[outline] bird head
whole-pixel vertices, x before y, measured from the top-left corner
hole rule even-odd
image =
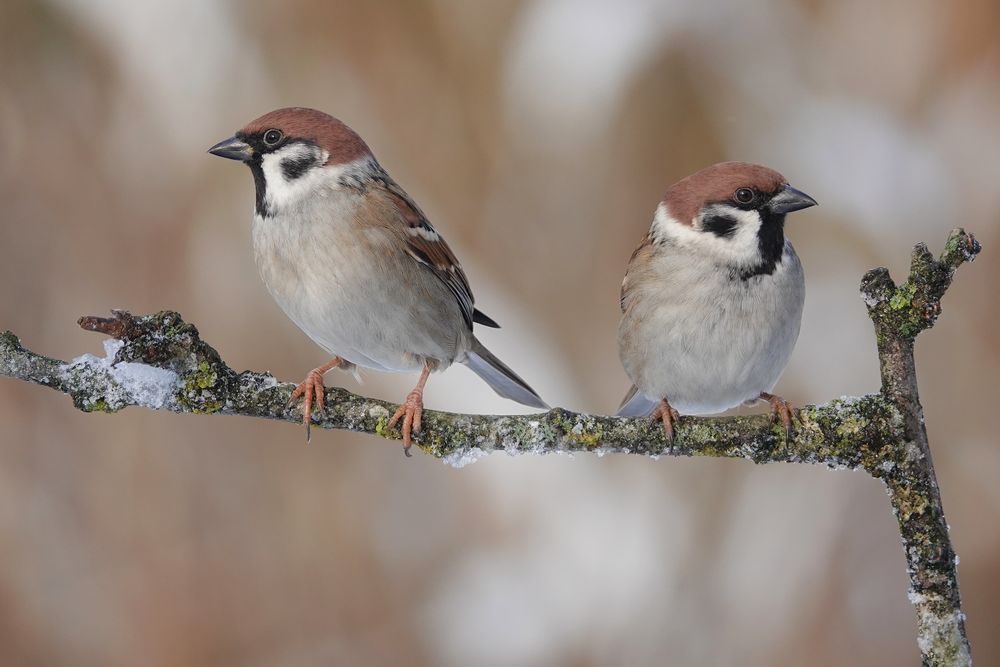
[[[212,146],[207,152],[221,157],[241,161],[248,165],[253,175],[256,189],[256,211],[259,216],[268,217],[300,205],[323,189],[335,184],[351,166],[364,162],[372,157],[371,151],[359,135],[341,121],[325,113],[310,108],[292,107],[272,111],[250,122],[231,137]]]
[[[723,162],[703,169],[673,184],[667,191],[657,211],[652,230],[654,235],[668,238],[677,243],[743,271],[771,267],[780,260],[784,247],[784,223],[786,214],[818,204],[813,198],[790,186],[781,174],[769,168],[744,162]]]

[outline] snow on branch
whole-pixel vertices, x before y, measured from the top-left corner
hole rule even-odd
[[[876,330],[882,379],[881,392],[860,397],[841,398],[801,409],[791,437],[767,416],[699,418],[681,417],[673,443],[667,443],[659,425],[648,420],[581,414],[558,408],[540,414],[515,416],[469,415],[426,410],[416,444],[425,452],[459,467],[497,450],[510,454],[560,452],[627,453],[651,456],[703,456],[745,458],[756,463],[801,462],[862,470],[885,483],[899,525],[911,581],[909,597],[917,609],[919,645],[924,665],[971,665],[955,566],[957,559],[950,543],[917,392],[912,342],[941,315],[941,300],[958,266],[974,259],[981,249],[977,241],[962,230],[953,230],[938,260],[921,243],[913,250],[909,280],[897,287],[884,267],[867,272],[860,291]],[[301,407],[288,404],[294,384],[280,382],[268,373],[232,370],[192,326],[171,310],[138,317],[124,311],[113,311],[111,318],[82,317],[80,327],[107,335],[104,358],[86,354],[67,362],[30,352],[12,332],[0,333],[0,375],[43,385],[69,395],[79,410],[110,413],[132,406],[183,413],[243,415],[301,423]],[[400,433],[387,425],[396,405],[328,387],[325,412],[314,416],[316,426],[367,433],[398,440]]]

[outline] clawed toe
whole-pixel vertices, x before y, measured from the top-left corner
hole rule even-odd
[[[412,443],[412,433],[421,431],[422,425],[423,397],[423,390],[433,366],[432,362],[425,362],[422,372],[416,387],[408,394],[404,403],[399,406],[388,423],[389,429],[393,428],[402,418],[402,433],[404,454],[408,457],[412,456],[410,450]]]
[[[771,412],[772,420],[777,421],[779,418],[785,429],[786,437],[791,438],[793,430],[793,421],[798,419],[797,409],[790,403],[781,397],[765,392],[761,392],[760,398],[769,402],[771,406]]]
[[[653,419],[661,421],[663,426],[666,439],[669,443],[673,442],[675,433],[674,426],[680,418],[678,411],[673,408],[666,399],[663,399],[652,414]]]
[[[300,398],[304,398],[303,413],[303,423],[306,428],[306,439],[307,443],[311,441],[311,420],[313,405],[317,406],[321,412],[325,409],[325,390],[322,374],[317,368],[308,373],[304,381],[294,389],[290,397],[288,405],[292,405]]]
[[[410,448],[412,444],[412,433],[420,433],[422,426],[422,413],[423,409],[422,392],[415,389],[408,394],[404,403],[400,405],[388,423],[388,428],[394,428],[401,418],[404,454],[411,458]]]
[[[332,368],[340,367],[344,362],[340,357],[335,357],[326,364],[316,368],[309,372],[303,382],[298,385],[291,394],[288,404],[289,407],[300,398],[304,398],[303,413],[303,422],[306,428],[306,443],[311,442],[311,419],[313,404],[317,406],[321,412],[325,409],[325,389],[323,381],[323,375]]]

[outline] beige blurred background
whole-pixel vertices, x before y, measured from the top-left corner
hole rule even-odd
[[[743,159],[772,165],[822,204],[788,222],[807,271],[808,295],[799,345],[778,390],[799,405],[874,391],[878,381],[873,335],[856,287],[864,270],[882,264],[901,276],[912,244],[923,239],[937,252],[954,225],[974,231],[986,246],[982,260],[960,272],[937,326],[922,336],[916,350],[927,421],[959,566],[976,663],[1000,665],[1000,451],[995,433],[1000,225],[1000,4],[990,0],[952,2],[833,0],[732,2],[523,0],[519,1],[273,2],[5,0],[0,5],[0,322],[40,353],[66,358],[100,350],[100,338],[76,329],[79,314],[178,309],[235,368],[266,369],[296,382],[325,356],[279,312],[258,280],[248,249],[252,183],[245,167],[206,155],[206,148],[272,107],[306,104],[331,112],[353,126],[447,237],[466,267],[482,309],[505,325],[484,340],[554,404],[587,411],[611,412],[628,385],[615,351],[618,288],[624,265],[667,184],[718,159]],[[442,666],[909,665],[919,662],[902,549],[882,486],[860,473],[737,461],[496,455],[459,471],[372,437],[320,431],[306,447],[300,430],[284,423],[126,411],[113,416],[80,414],[65,395],[5,379],[0,382],[0,657],[5,665],[438,665]],[[429,382],[428,407],[479,412],[517,412],[461,367]],[[400,401],[416,378],[369,373],[362,388],[342,373],[327,382]]]

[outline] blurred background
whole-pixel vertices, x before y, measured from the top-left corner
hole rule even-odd
[[[519,1],[273,2],[3,0],[0,84],[0,329],[12,329],[35,351],[65,359],[102,349],[100,337],[77,329],[75,318],[119,307],[141,313],[178,309],[235,369],[266,369],[295,382],[326,357],[284,317],[258,280],[248,247],[253,182],[245,167],[206,155],[207,148],[265,111],[290,104],[318,107],[351,124],[422,207],[462,259],[481,308],[505,326],[483,339],[553,404],[590,412],[613,412],[628,385],[615,348],[620,278],[667,184],[712,162],[735,158],[772,165],[822,204],[789,220],[788,230],[807,269],[808,296],[799,344],[777,390],[798,405],[875,391],[879,381],[874,339],[857,287],[864,270],[883,264],[902,277],[912,244],[924,240],[938,253],[951,227],[962,225],[979,236],[987,251],[957,277],[937,327],[921,336],[916,352],[928,427],[960,569],[969,632],[978,664],[1000,664],[1000,454],[995,433],[1000,225],[1000,5],[993,0],[714,2],[526,0]],[[902,550],[883,487],[862,473],[720,460],[493,456],[458,471],[420,454],[407,461],[397,443],[337,432],[304,433],[285,423],[127,411],[113,416],[79,414],[64,395],[3,379],[0,388],[0,649],[5,664],[554,666],[643,665],[911,665],[919,660]],[[457,411],[516,412],[462,367],[431,379],[427,406]],[[360,388],[349,375],[332,373],[326,382],[398,402],[416,378],[368,373]]]

